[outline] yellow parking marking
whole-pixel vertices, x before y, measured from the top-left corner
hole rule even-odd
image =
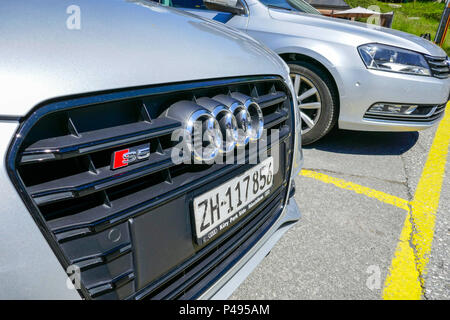
[[[322,182],[332,184],[340,188],[352,191],[397,207],[405,210],[407,213],[404,224],[396,250],[395,257],[392,262],[389,275],[386,279],[383,294],[383,299],[420,299],[422,293],[419,273],[415,261],[414,251],[410,245],[413,229],[410,219],[410,204],[407,200],[379,191],[347,181],[329,176],[324,174],[309,170],[302,170],[300,174],[303,176],[313,178]]]
[[[322,182],[335,185],[337,187],[355,192],[356,193],[364,195],[371,198],[374,198],[385,203],[392,205],[405,210],[409,211],[409,203],[408,201],[392,195],[360,185],[341,179],[333,177],[317,172],[309,170],[302,170],[300,175],[307,177],[313,178]]]
[[[383,294],[383,299],[420,299],[423,293],[424,281],[424,276],[427,271],[427,266],[431,249],[434,232],[436,213],[438,209],[442,184],[445,172],[445,167],[450,141],[450,121],[449,102],[445,115],[438,128],[420,179],[415,194],[413,201],[411,201],[411,216],[406,219],[402,232],[402,236],[399,243],[390,269],[390,273],[386,279]],[[409,240],[415,249],[414,253],[408,242]],[[414,226],[414,231],[412,228],[412,223]]]
[[[395,253],[387,276],[385,282],[382,296],[384,300],[420,300],[422,293],[422,289],[420,281],[420,275],[417,268],[415,256],[415,253],[410,243],[413,232],[413,227],[411,221],[411,213],[408,211]]]

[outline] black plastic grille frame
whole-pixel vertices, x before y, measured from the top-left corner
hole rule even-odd
[[[278,217],[287,197],[288,173],[291,168],[293,135],[292,98],[282,79],[276,76],[258,76],[183,83],[98,93],[52,101],[38,106],[22,122],[8,154],[8,172],[27,206],[64,268],[75,265],[81,269],[81,296],[90,299],[185,299],[196,298],[205,290],[262,236]],[[161,116],[168,107],[178,101],[231,93],[239,92],[253,97],[263,109],[265,129],[279,129],[282,169],[276,177],[271,196],[223,233],[204,245],[197,245],[193,239],[190,203],[195,196],[244,172],[253,166],[249,164],[177,165],[171,161],[171,133],[184,124]],[[114,151],[143,144],[150,143],[150,156],[148,160],[116,170],[110,170],[111,155]],[[168,224],[170,228],[158,238],[142,231],[144,225],[158,232]],[[170,258],[164,258],[164,243],[157,243],[166,239],[167,250],[173,250]],[[269,155],[273,147],[269,144],[267,148]],[[245,159],[250,157],[249,147]],[[155,273],[144,272],[151,268]]]

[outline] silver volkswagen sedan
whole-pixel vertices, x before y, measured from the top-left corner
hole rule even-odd
[[[159,0],[164,4],[184,9],[244,31],[278,53],[290,66],[303,122],[302,126],[303,144],[311,143],[321,138],[336,124],[342,129],[370,131],[415,131],[430,127],[442,118],[449,95],[450,84],[448,56],[443,50],[428,40],[406,33],[373,25],[322,16],[319,12],[302,0]]]

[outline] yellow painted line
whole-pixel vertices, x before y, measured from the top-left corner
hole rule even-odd
[[[420,300],[422,293],[422,289],[420,281],[420,275],[417,269],[415,253],[410,243],[413,232],[413,227],[411,221],[411,213],[408,211],[395,253],[390,266],[389,272],[386,278],[382,295],[384,300]]]
[[[309,170],[301,170],[300,175],[318,180],[326,183],[335,185],[337,187],[355,192],[355,193],[364,195],[368,197],[376,199],[383,202],[397,207],[405,210],[409,212],[409,202],[406,200],[386,193],[363,186],[341,179],[329,176],[325,174]]]
[[[403,227],[397,247],[389,269],[389,272],[384,283],[383,295],[382,296],[384,300],[420,300],[422,293],[422,289],[420,281],[420,275],[416,264],[415,253],[410,243],[413,232],[413,227],[411,221],[411,212],[407,213]]]
[[[300,174],[303,176],[313,178],[322,182],[335,185],[337,187],[370,197],[405,210],[407,213],[404,224],[396,250],[395,257],[392,262],[389,275],[386,279],[383,294],[383,299],[420,299],[422,291],[421,290],[420,278],[415,261],[415,254],[409,242],[411,241],[413,228],[410,220],[410,204],[407,200],[341,179],[335,178],[324,174],[309,170],[302,170]]]
[[[300,174],[303,176],[313,178],[322,182],[335,185],[337,187],[370,197],[405,210],[407,214],[405,218],[404,224],[396,250],[395,255],[390,268],[390,272],[385,282],[385,286],[383,292],[383,299],[420,299],[422,293],[419,273],[415,262],[415,254],[410,244],[413,229],[410,217],[410,202],[404,199],[341,179],[335,178],[324,174],[309,170],[302,170]]]
[[[398,246],[390,269],[390,273],[386,279],[383,294],[383,299],[420,299],[423,293],[424,280],[427,270],[434,232],[436,213],[439,206],[440,195],[445,171],[445,167],[450,141],[450,102],[447,106],[446,113],[438,128],[420,179],[415,194],[413,201],[411,201],[411,216],[406,219]],[[410,241],[415,249],[414,253],[408,242]],[[414,231],[412,228],[412,223],[414,226]]]

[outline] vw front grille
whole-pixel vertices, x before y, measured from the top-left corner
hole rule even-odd
[[[450,71],[450,67],[448,63],[448,58],[443,57],[439,57],[425,56],[426,59],[431,69],[432,73],[433,76],[441,79],[445,79],[449,77]]]

